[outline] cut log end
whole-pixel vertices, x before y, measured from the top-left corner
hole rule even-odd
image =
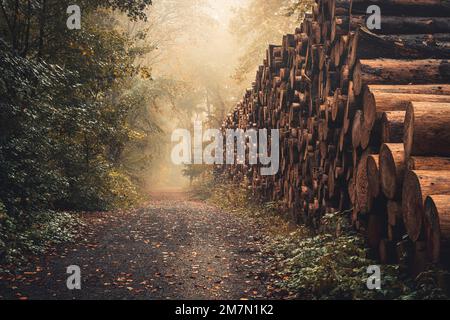
[[[357,149],[361,144],[361,132],[363,124],[363,115],[361,110],[357,110],[353,119],[352,130],[351,134],[352,138],[352,141],[353,149]]]
[[[431,261],[435,263],[439,262],[440,254],[441,234],[440,230],[439,217],[439,213],[435,203],[433,197],[428,197],[425,202],[425,234],[427,246],[428,255]]]
[[[402,208],[404,221],[408,234],[413,241],[417,241],[422,234],[423,221],[425,215],[424,208],[424,204],[426,197],[434,195],[450,195],[450,171],[446,170],[439,171],[433,170],[416,170],[412,171],[408,171],[405,177],[403,189],[403,204]]]
[[[450,150],[447,145],[450,145],[450,131],[447,129],[450,122],[450,103],[416,102],[412,102],[407,108],[406,112],[404,134],[404,139],[405,153],[408,160],[412,156],[450,156]]]
[[[380,190],[380,184],[379,163],[379,156],[377,155],[369,155],[367,162],[367,172],[370,189],[372,198],[376,198],[379,196]]]
[[[355,67],[353,75],[353,86],[354,94],[357,96],[361,94],[362,90],[362,84],[361,69],[361,65],[359,61],[358,61],[355,66]]]
[[[371,130],[375,122],[377,109],[374,95],[370,90],[369,88],[365,88],[363,96],[363,103],[364,119],[365,125],[368,130]]]
[[[410,171],[406,173],[403,188],[403,199],[402,208],[403,218],[408,235],[412,241],[417,241],[420,237],[422,229],[423,223],[423,218],[424,214],[423,209],[422,195],[420,183],[417,175],[414,171]]]
[[[381,187],[383,192],[387,198],[392,200],[399,196],[401,189],[401,182],[403,178],[404,169],[405,165],[404,150],[402,144],[383,144],[380,151],[380,173]]]
[[[444,255],[448,255],[446,251],[443,255],[443,251],[449,250],[450,230],[450,195],[433,195],[427,197],[425,201],[425,221],[424,219],[426,241],[427,245],[428,256],[433,263],[437,263],[441,261]]]
[[[388,112],[384,112],[382,116],[381,123],[381,139],[383,143],[403,143],[404,125],[406,111],[390,111]]]
[[[406,159],[408,159],[411,157],[413,140],[414,136],[414,107],[411,105],[407,107],[407,108],[405,116],[404,129],[404,137],[403,137],[405,152]]]

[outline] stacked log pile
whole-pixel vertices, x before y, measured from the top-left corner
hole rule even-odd
[[[239,129],[263,128],[280,130],[280,170],[276,176],[261,176],[258,166],[238,165],[225,168],[226,174],[241,182],[247,181],[256,192],[268,201],[282,201],[295,220],[315,227],[325,213],[351,211],[354,227],[367,236],[368,243],[383,263],[396,263],[405,261],[405,257],[415,266],[423,265],[426,261],[439,262],[450,236],[450,61],[450,4],[440,0],[316,0],[312,13],[307,15],[295,33],[284,36],[282,44],[269,46],[264,64],[259,67],[252,87],[224,122],[223,128]],[[381,29],[369,30],[366,25],[367,8],[374,4],[381,8]]]

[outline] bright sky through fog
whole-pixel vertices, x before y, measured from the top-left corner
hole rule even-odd
[[[209,0],[210,9],[206,11],[214,18],[218,21],[226,28],[230,19],[232,14],[232,7],[240,7],[246,4],[249,0]]]

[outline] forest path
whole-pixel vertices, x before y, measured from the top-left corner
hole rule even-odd
[[[267,261],[261,252],[263,238],[253,220],[230,213],[222,212],[213,206],[197,201],[190,201],[181,193],[154,193],[152,199],[144,208],[130,212],[118,212],[98,213],[82,216],[87,226],[80,243],[70,244],[56,249],[44,256],[37,258],[30,269],[19,273],[15,277],[0,279],[0,298],[13,299],[243,299],[257,299],[266,298],[272,293],[267,289],[269,274]],[[72,265],[80,266],[82,286],[81,290],[68,290],[66,284],[67,277],[66,268]]]

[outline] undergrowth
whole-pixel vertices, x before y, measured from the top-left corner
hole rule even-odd
[[[16,269],[24,264],[29,257],[44,253],[48,249],[57,244],[73,241],[83,225],[79,215],[79,211],[70,213],[64,211],[44,210],[23,210],[11,215],[0,200],[0,273],[9,271],[9,269]],[[133,185],[129,177],[122,173],[115,171],[109,173],[106,185],[99,189],[98,193],[104,196],[103,201],[109,204],[104,209],[125,209],[132,208],[142,203],[146,198],[137,191],[137,187]],[[95,193],[91,191],[87,194]],[[80,203],[84,202],[80,199]]]
[[[293,226],[281,216],[281,205],[276,203],[266,203],[257,198],[249,188],[208,174],[194,184],[192,189],[194,194],[215,204],[223,209],[252,217],[264,225],[264,230],[270,235],[265,239],[270,239],[263,250],[276,261],[277,279],[274,285],[298,299],[324,300],[329,299],[397,299],[401,300],[414,299],[449,299],[440,285],[443,277],[448,277],[447,273],[435,268],[422,273],[415,279],[410,278],[400,265],[381,265],[381,290],[371,290],[367,289],[368,267],[380,264],[369,258],[369,251],[363,237],[353,231],[345,214],[341,213],[327,214],[322,218],[320,231],[313,232],[303,226]]]
[[[37,255],[43,253],[53,245],[74,240],[83,224],[77,215],[65,212],[56,212],[48,211],[34,214],[31,220],[29,215],[26,217],[29,223],[24,223],[23,218],[17,217],[14,218],[7,215],[0,205],[0,273],[10,272],[12,268],[16,270],[25,263],[28,256],[33,255]]]
[[[299,228],[283,218],[279,213],[281,210],[281,204],[276,202],[263,202],[256,198],[250,189],[243,186],[232,183],[225,179],[214,177],[210,172],[206,172],[201,179],[195,182],[191,188],[193,197],[207,201],[222,209],[230,211],[234,213],[254,218],[261,227],[272,235],[285,235]],[[308,230],[304,229],[305,233]]]

